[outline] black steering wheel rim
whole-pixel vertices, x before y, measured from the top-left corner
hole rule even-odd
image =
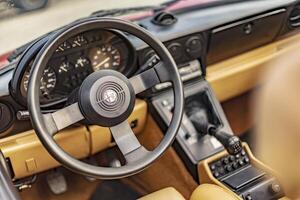
[[[72,24],[59,31],[46,43],[37,56],[34,62],[30,77],[28,92],[28,105],[31,118],[32,124],[40,140],[49,153],[60,163],[71,170],[80,174],[101,179],[113,179],[126,177],[137,173],[143,170],[161,156],[172,143],[175,138],[181,123],[184,105],[184,97],[183,88],[179,73],[178,73],[176,64],[171,55],[163,44],[146,30],[130,22],[119,19],[109,18],[89,18]],[[48,132],[40,109],[39,90],[40,78],[51,56],[60,43],[68,38],[84,31],[84,29],[93,29],[96,25],[100,29],[114,29],[129,33],[139,38],[148,44],[153,49],[166,65],[168,69],[162,72],[161,77],[165,77],[172,82],[174,94],[174,109],[173,116],[168,129],[164,137],[158,146],[149,154],[139,161],[117,168],[111,168],[95,166],[90,165],[74,158],[67,153],[60,147],[56,143],[52,136]]]

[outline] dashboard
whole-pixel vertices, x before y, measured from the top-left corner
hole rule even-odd
[[[277,0],[272,1],[266,0],[248,1],[217,7],[178,12],[171,12],[177,19],[174,24],[167,26],[161,26],[153,22],[154,15],[136,20],[135,23],[146,29],[163,42],[170,52],[177,64],[183,80],[187,85],[199,80],[200,76],[209,79],[206,75],[206,69],[211,70],[211,66],[232,57],[270,43],[279,39],[298,32],[299,19],[300,13],[298,8],[300,3],[296,0],[289,0],[285,1]],[[99,29],[93,29],[70,38],[60,45],[49,61],[40,85],[40,100],[42,109],[53,110],[64,106],[67,99],[81,84],[85,77],[94,71],[108,68],[117,70],[129,77],[140,71],[142,67],[154,54],[153,50],[139,40],[128,35],[114,30],[106,31]],[[10,134],[18,133],[31,128],[27,105],[27,89],[29,82],[30,71],[36,56],[54,32],[44,35],[27,45],[16,54],[9,66],[0,70],[0,115],[0,137],[4,136],[14,124],[13,130]],[[169,84],[161,84],[154,88],[151,94],[147,93],[145,97],[154,97],[168,89]],[[17,113],[24,111],[24,119],[20,120]],[[229,96],[228,92],[225,88],[224,93]],[[232,15],[233,9],[237,15]]]
[[[99,30],[93,30],[82,33],[70,38],[59,45],[55,52],[49,60],[40,83],[40,92],[41,104],[48,105],[54,102],[65,100],[72,92],[78,88],[86,77],[93,72],[103,69],[109,69],[116,70],[126,75],[130,75],[134,71],[135,51],[132,45],[120,32]],[[21,80],[18,87],[23,99],[25,99],[27,95],[27,91],[29,82],[30,72],[33,63],[32,59],[21,74]]]

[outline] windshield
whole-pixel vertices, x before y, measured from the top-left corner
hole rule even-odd
[[[177,10],[184,7],[191,7],[197,5],[208,5],[213,2],[225,2],[229,0],[156,0],[88,0],[0,0],[0,55],[13,50],[39,37],[44,34],[54,30],[60,27],[78,19],[89,16],[93,13],[104,16],[108,13],[96,12],[100,10],[123,9],[138,7],[136,11],[143,12],[143,13],[139,15],[135,14],[135,17],[149,16],[149,9],[162,6],[163,5],[168,11]],[[146,9],[148,13],[145,13]]]

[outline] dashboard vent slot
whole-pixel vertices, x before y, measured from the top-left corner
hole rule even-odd
[[[139,23],[138,25],[143,28],[147,30],[148,29],[146,25]]]
[[[293,9],[290,14],[289,19],[289,25],[291,28],[295,28],[300,26],[300,4],[297,4]]]

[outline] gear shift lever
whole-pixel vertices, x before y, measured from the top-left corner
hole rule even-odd
[[[225,147],[229,154],[233,155],[241,152],[243,148],[242,149],[242,144],[240,140],[237,136],[231,135],[223,131],[219,131],[215,126],[211,125],[209,125],[208,130],[208,134],[213,136]]]
[[[209,123],[207,113],[205,109],[203,108],[198,107],[194,107],[192,111],[188,113],[189,117],[195,128],[200,134],[208,134],[215,137],[221,144],[225,147],[229,154],[237,154],[242,151],[242,144],[239,138],[223,131],[221,131],[215,126]]]

